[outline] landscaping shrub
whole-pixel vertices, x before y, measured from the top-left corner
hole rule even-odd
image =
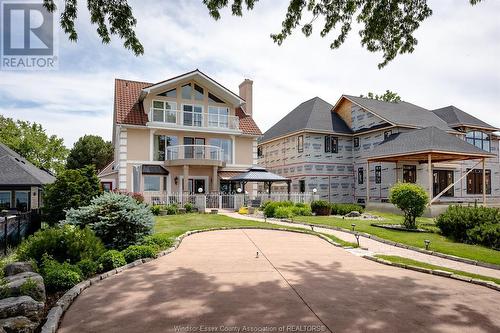
[[[171,204],[164,206],[164,210],[166,210],[168,216],[169,215],[174,215],[178,214],[178,206],[175,204]]]
[[[190,213],[193,212],[194,208],[194,205],[188,202],[189,203],[185,203],[184,206],[183,206],[186,212],[186,213]]]
[[[466,243],[479,244],[495,248],[500,248],[500,212],[497,208],[475,207],[450,206],[447,210],[436,219],[436,226],[440,229],[442,234],[452,238],[457,241]]]
[[[68,262],[73,264],[85,259],[96,260],[105,250],[105,249],[100,239],[88,228],[80,228],[69,225],[65,225],[60,227],[53,227],[39,231],[21,243],[17,251],[18,259],[22,261],[28,261],[32,258],[38,265],[42,264],[44,254],[48,255],[53,259],[59,262]]]
[[[76,264],[79,269],[80,269],[82,276],[82,277],[87,278],[94,276],[99,270],[100,272],[100,264],[95,261],[88,259],[84,259],[82,260]]]
[[[144,258],[151,258],[155,257],[156,253],[157,252],[155,247],[147,245],[132,245],[122,251],[124,257],[127,263],[130,263],[136,260]]]
[[[397,183],[390,189],[390,202],[403,211],[404,215],[404,226],[409,229],[417,229],[416,218],[423,214],[429,199],[427,192],[419,185],[411,183]]]
[[[276,201],[272,202],[270,201],[265,204],[264,208],[264,212],[265,216],[270,217],[278,217],[276,216],[275,216],[275,212],[278,207],[292,207],[293,203],[289,201]]]
[[[139,203],[144,203],[144,197],[142,193],[134,192],[133,192],[129,194],[131,197]]]
[[[331,206],[329,202],[322,200],[316,200],[311,202],[311,208],[312,212],[319,216],[326,216],[330,215],[331,211]]]
[[[19,291],[20,295],[24,295],[32,297],[35,300],[39,301],[43,301],[42,297],[40,297],[41,295],[36,283],[32,278],[28,277],[24,283],[20,286]]]
[[[310,216],[312,215],[312,211],[310,205],[305,204],[301,204],[299,203],[294,205],[296,206],[292,207],[292,213],[296,216]]]
[[[48,291],[63,291],[71,288],[77,284],[82,281],[82,277],[81,272],[77,266],[70,264],[66,262],[62,263],[52,259],[48,256],[44,256],[43,261],[42,268],[41,272],[44,279],[44,283]]]
[[[112,269],[126,265],[126,261],[123,254],[120,252],[116,250],[108,250],[99,258],[98,262],[101,266],[102,271],[108,271]]]
[[[112,193],[108,192],[92,200],[90,205],[68,211],[65,223],[81,226],[89,226],[104,243],[106,247],[121,250],[140,241],[143,237],[152,233],[154,221],[153,215],[147,205],[139,203],[129,196],[116,193]]]
[[[248,214],[248,207],[240,207],[238,211],[239,214],[246,215]]]
[[[359,205],[355,204],[339,203],[334,203],[332,204],[331,205],[331,214],[334,215],[345,215],[351,212],[355,211],[361,213],[364,211],[363,207]]]
[[[164,250],[170,248],[173,244],[173,238],[165,234],[152,234],[154,235],[147,236],[142,239],[140,243],[142,245],[147,245],[155,247],[160,251],[160,250]]]
[[[44,220],[50,225],[54,225],[60,221],[65,219],[66,214],[66,210],[83,206],[88,205],[92,199],[100,194],[100,182],[93,166],[88,166],[84,168],[73,170],[65,170],[59,173],[54,183],[47,185],[44,189],[43,195],[44,205],[43,210]]]
[[[294,215],[293,211],[293,207],[289,206],[278,206],[275,211],[274,213],[274,217],[277,218],[292,218]]]
[[[160,213],[160,209],[161,211],[162,206],[158,205],[152,205],[150,208],[151,211],[153,215],[158,216]]]

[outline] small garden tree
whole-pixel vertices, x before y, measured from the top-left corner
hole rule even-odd
[[[60,221],[65,219],[66,211],[71,208],[77,208],[81,206],[88,205],[92,199],[100,194],[100,183],[93,166],[88,166],[81,169],[73,170],[65,170],[58,174],[55,182],[47,186],[44,191],[44,206],[43,211],[45,220],[51,225],[53,225]]]
[[[404,215],[404,221],[403,225],[408,229],[416,229],[416,218],[422,215],[429,200],[428,194],[426,192],[422,187],[416,184],[408,183],[397,183],[390,189],[390,202],[403,211]]]
[[[138,243],[143,237],[152,233],[154,218],[149,207],[145,204],[137,202],[135,199],[129,196],[117,193],[106,193],[93,199],[90,205],[67,211],[66,223],[82,226],[89,226],[104,243],[106,247],[121,250],[130,245]]]

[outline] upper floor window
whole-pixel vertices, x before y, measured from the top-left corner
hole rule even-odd
[[[174,89],[169,90],[165,92],[158,94],[158,96],[170,97],[175,98],[177,97],[177,91],[174,87]]]
[[[227,128],[228,126],[229,109],[226,107],[213,106],[209,106],[208,109],[209,117],[208,121],[210,127],[220,127]]]
[[[166,147],[178,145],[178,138],[175,136],[158,135],[154,135],[154,154],[153,159],[156,161],[160,161],[169,160],[177,157],[173,155],[177,154],[176,150],[170,150]]]
[[[300,153],[304,152],[303,151],[304,142],[303,141],[303,135],[299,135],[297,139],[297,151]]]
[[[196,100],[201,101],[204,99],[204,88],[203,88],[195,83],[191,84],[192,83],[184,84],[181,88],[181,93],[182,99],[188,100],[192,100],[192,99]]]
[[[329,136],[325,136],[325,152],[338,153],[338,138],[336,137],[331,136],[327,135]]]
[[[176,123],[176,113],[177,105],[175,102],[165,101],[158,101],[154,100],[153,103],[153,107],[150,121],[161,122]]]
[[[208,98],[209,102],[218,103],[224,103],[224,101],[219,98],[211,93],[209,91],[208,96]]]
[[[355,142],[353,142],[354,144],[354,148],[358,148],[360,146],[360,142],[359,137],[355,137],[353,141]]]
[[[258,147],[257,150],[257,155],[258,157],[262,157],[263,156],[263,152],[262,147]]]
[[[384,134],[384,140],[388,139],[392,134],[392,130],[387,130],[389,131],[385,131]]]
[[[471,131],[466,134],[466,141],[471,144],[483,150],[490,152],[491,145],[490,144],[490,136],[487,134],[480,131]]]
[[[211,153],[211,159],[218,160],[222,160],[226,162],[227,163],[232,163],[232,156],[233,151],[232,140],[228,139],[211,138],[210,140],[209,138],[209,144],[210,146],[214,146],[220,148],[220,150],[219,151],[215,150],[211,150],[210,155]]]

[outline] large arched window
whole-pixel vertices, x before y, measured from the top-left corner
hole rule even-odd
[[[487,134],[480,131],[471,131],[466,133],[466,141],[469,143],[474,145],[479,148],[484,150],[490,152],[490,136]]]

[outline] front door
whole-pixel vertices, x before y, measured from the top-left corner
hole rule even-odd
[[[450,185],[454,183],[454,174],[453,170],[433,170],[433,195],[436,196],[443,191]],[[443,194],[444,197],[454,197],[454,187],[452,187]]]

